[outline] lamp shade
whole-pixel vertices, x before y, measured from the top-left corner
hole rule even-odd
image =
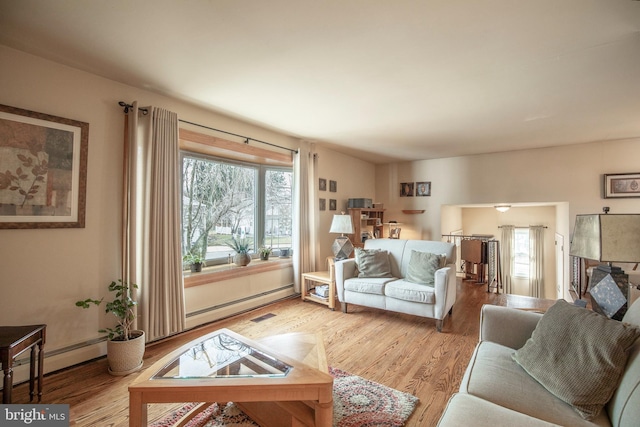
[[[589,215],[577,215],[569,255],[598,261],[611,262],[640,262],[640,214],[591,214]]]
[[[343,215],[334,215],[331,225],[330,229],[330,233],[353,234],[354,230],[353,224],[350,215],[346,215],[342,214]]]

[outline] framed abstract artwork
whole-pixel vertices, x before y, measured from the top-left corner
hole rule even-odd
[[[0,105],[0,229],[65,228],[85,228],[85,212],[89,123],[30,111],[4,105]]]
[[[640,173],[628,173],[624,174],[604,174],[604,198],[636,198],[640,197]]]
[[[416,196],[431,196],[431,182],[416,182]]]
[[[400,197],[413,197],[414,195],[414,183],[412,182],[404,182],[400,184]]]

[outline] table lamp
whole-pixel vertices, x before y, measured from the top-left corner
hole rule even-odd
[[[607,263],[596,267],[593,271],[589,285],[589,291],[594,305],[594,309],[611,318],[620,320],[626,311],[628,298],[628,276],[621,267],[613,266],[612,262],[634,263],[640,261],[640,214],[608,214],[608,209],[604,208],[605,214],[577,215],[569,255]]]
[[[340,215],[334,215],[330,229],[330,233],[340,233],[341,235],[336,238],[332,246],[332,250],[336,260],[345,259],[349,257],[353,251],[353,245],[349,239],[345,234],[354,234],[354,229],[352,220],[350,215],[345,215],[343,211]]]

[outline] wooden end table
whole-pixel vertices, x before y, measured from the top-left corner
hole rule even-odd
[[[4,373],[3,394],[3,404],[11,404],[11,398],[13,383],[13,365],[15,358],[28,349],[31,348],[30,363],[30,401],[33,401],[34,395],[35,372],[36,358],[36,346],[38,349],[38,402],[40,402],[42,396],[44,344],[46,335],[46,325],[32,325],[28,326],[0,326],[0,360],[2,364]]]
[[[303,282],[301,288],[301,297],[303,301],[307,300],[312,301],[326,305],[332,310],[335,310],[336,285],[335,284],[335,262],[333,257],[328,257],[327,262],[329,270],[304,273],[302,274]],[[309,292],[309,289],[312,283],[319,284],[325,284],[329,286],[329,293],[327,299]]]

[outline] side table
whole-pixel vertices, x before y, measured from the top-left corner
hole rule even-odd
[[[335,288],[335,277],[334,268],[335,262],[333,257],[327,257],[328,271],[320,271],[304,273],[302,274],[303,282],[301,288],[301,297],[303,301],[307,300],[317,302],[328,306],[331,310],[335,310],[335,299],[336,295]],[[321,297],[309,292],[309,288],[312,283],[319,284],[325,284],[329,286],[329,291],[328,298]]]
[[[36,346],[38,349],[38,402],[41,401],[42,394],[43,360],[44,354],[43,347],[45,342],[46,332],[46,325],[31,325],[29,326],[0,326],[0,361],[2,365],[4,373],[3,394],[3,404],[11,404],[11,398],[13,383],[13,365],[15,358],[27,349],[31,348],[30,363],[30,401],[33,401],[34,395],[35,372],[36,356]]]

